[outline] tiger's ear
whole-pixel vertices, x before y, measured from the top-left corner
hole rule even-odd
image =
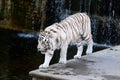
[[[41,29],[40,32],[43,32],[43,29]]]
[[[44,35],[44,31],[42,30],[40,30],[39,37],[42,35]]]

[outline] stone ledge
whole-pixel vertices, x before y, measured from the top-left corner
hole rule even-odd
[[[67,64],[63,65],[65,64],[55,64],[50,66],[49,68],[45,69],[40,69],[34,70],[28,73],[33,77],[33,80],[120,80],[120,46],[117,46],[107,49],[96,52],[90,55],[81,56],[83,57],[80,59],[74,59],[68,60]]]

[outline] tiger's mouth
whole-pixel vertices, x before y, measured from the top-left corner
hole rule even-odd
[[[47,52],[45,51],[41,51],[40,50],[41,54],[45,54]]]
[[[38,49],[37,51],[41,53],[45,53],[47,51]]]

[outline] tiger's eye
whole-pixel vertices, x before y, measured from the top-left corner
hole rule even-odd
[[[39,39],[40,41],[44,39],[43,37],[39,37]]]

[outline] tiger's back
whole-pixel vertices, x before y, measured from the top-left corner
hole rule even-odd
[[[79,39],[83,39],[87,41],[88,43],[91,39],[92,40],[91,28],[90,25],[91,25],[90,18],[85,14],[87,13],[77,13],[75,14],[70,16],[65,19],[59,23],[56,23],[47,28],[46,27],[46,31],[49,31],[54,34],[53,37],[56,33],[58,38],[57,40],[60,42],[66,40],[67,43],[68,41],[68,45],[71,41],[77,41]]]

